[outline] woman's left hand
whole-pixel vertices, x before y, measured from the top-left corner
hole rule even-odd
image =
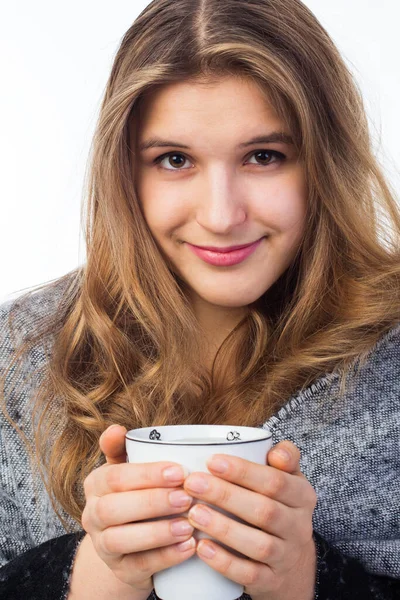
[[[223,509],[253,526],[243,524],[201,504],[194,505],[189,512],[189,521],[196,528],[249,558],[240,558],[213,542],[206,540],[198,541],[197,554],[203,561],[226,577],[244,586],[244,591],[255,600],[313,600],[316,570],[316,552],[313,536],[312,516],[317,502],[316,492],[299,468],[300,452],[294,444],[286,440],[273,447],[268,454],[268,465],[262,465],[229,455],[213,455],[226,462],[227,468],[224,472],[216,471],[210,459],[206,465],[215,476],[202,472],[191,473],[186,479],[183,487],[192,497]],[[204,513],[208,518],[208,524],[194,519]],[[191,486],[196,483],[205,485],[203,492]],[[205,550],[211,548],[216,552],[211,557],[204,554]],[[279,454],[279,450],[288,451],[288,460]]]

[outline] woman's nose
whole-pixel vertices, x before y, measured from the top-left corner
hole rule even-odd
[[[235,182],[233,177],[223,176],[214,173],[214,177],[209,177],[204,186],[199,191],[197,210],[197,222],[203,227],[215,233],[225,234],[235,227],[243,223],[246,219],[246,205],[238,186],[235,186]]]

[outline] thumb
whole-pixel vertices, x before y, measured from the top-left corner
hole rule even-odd
[[[99,439],[99,445],[106,458],[107,464],[116,464],[126,462],[125,437],[127,430],[124,426],[113,424],[103,432]]]
[[[301,474],[300,467],[300,452],[296,445],[288,440],[283,440],[277,444],[268,452],[267,459],[269,465],[292,474]]]

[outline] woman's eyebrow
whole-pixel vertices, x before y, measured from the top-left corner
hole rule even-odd
[[[270,132],[272,133],[257,136],[246,142],[239,144],[237,148],[244,148],[255,144],[266,143],[274,143],[278,142],[293,145],[294,143],[291,136],[282,132]],[[139,151],[145,151],[151,148],[160,147],[167,147],[172,146],[187,149],[191,147],[172,140],[165,140],[158,137],[152,137],[144,141],[139,146]]]

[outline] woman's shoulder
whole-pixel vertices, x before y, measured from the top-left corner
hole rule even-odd
[[[57,316],[69,293],[76,285],[78,273],[75,271],[60,278],[21,295],[15,298],[7,300],[0,305],[0,348],[10,345],[17,345],[33,335],[42,327],[50,323],[53,318]]]
[[[388,367],[388,362],[393,361],[393,366],[399,367],[400,359],[400,322],[394,324],[381,335],[377,342],[367,354],[367,362],[370,366],[373,365],[378,368],[384,364]]]
[[[76,289],[77,275],[73,272],[13,299],[8,300],[0,305],[0,393],[4,395],[12,410],[14,399],[19,406],[30,397],[32,391],[40,382],[52,351],[55,326],[63,315],[63,308],[70,298],[71,289]],[[16,386],[23,386],[18,388],[20,393],[16,395],[13,391]]]
[[[398,414],[400,393],[400,323],[393,324],[381,334],[376,343],[365,353],[355,361],[354,368],[348,381],[349,384],[346,395],[353,416],[358,412],[358,418],[362,419],[365,411],[380,412],[381,416],[385,413],[389,416],[394,409]],[[336,373],[333,382],[333,386],[339,385],[339,377]]]

